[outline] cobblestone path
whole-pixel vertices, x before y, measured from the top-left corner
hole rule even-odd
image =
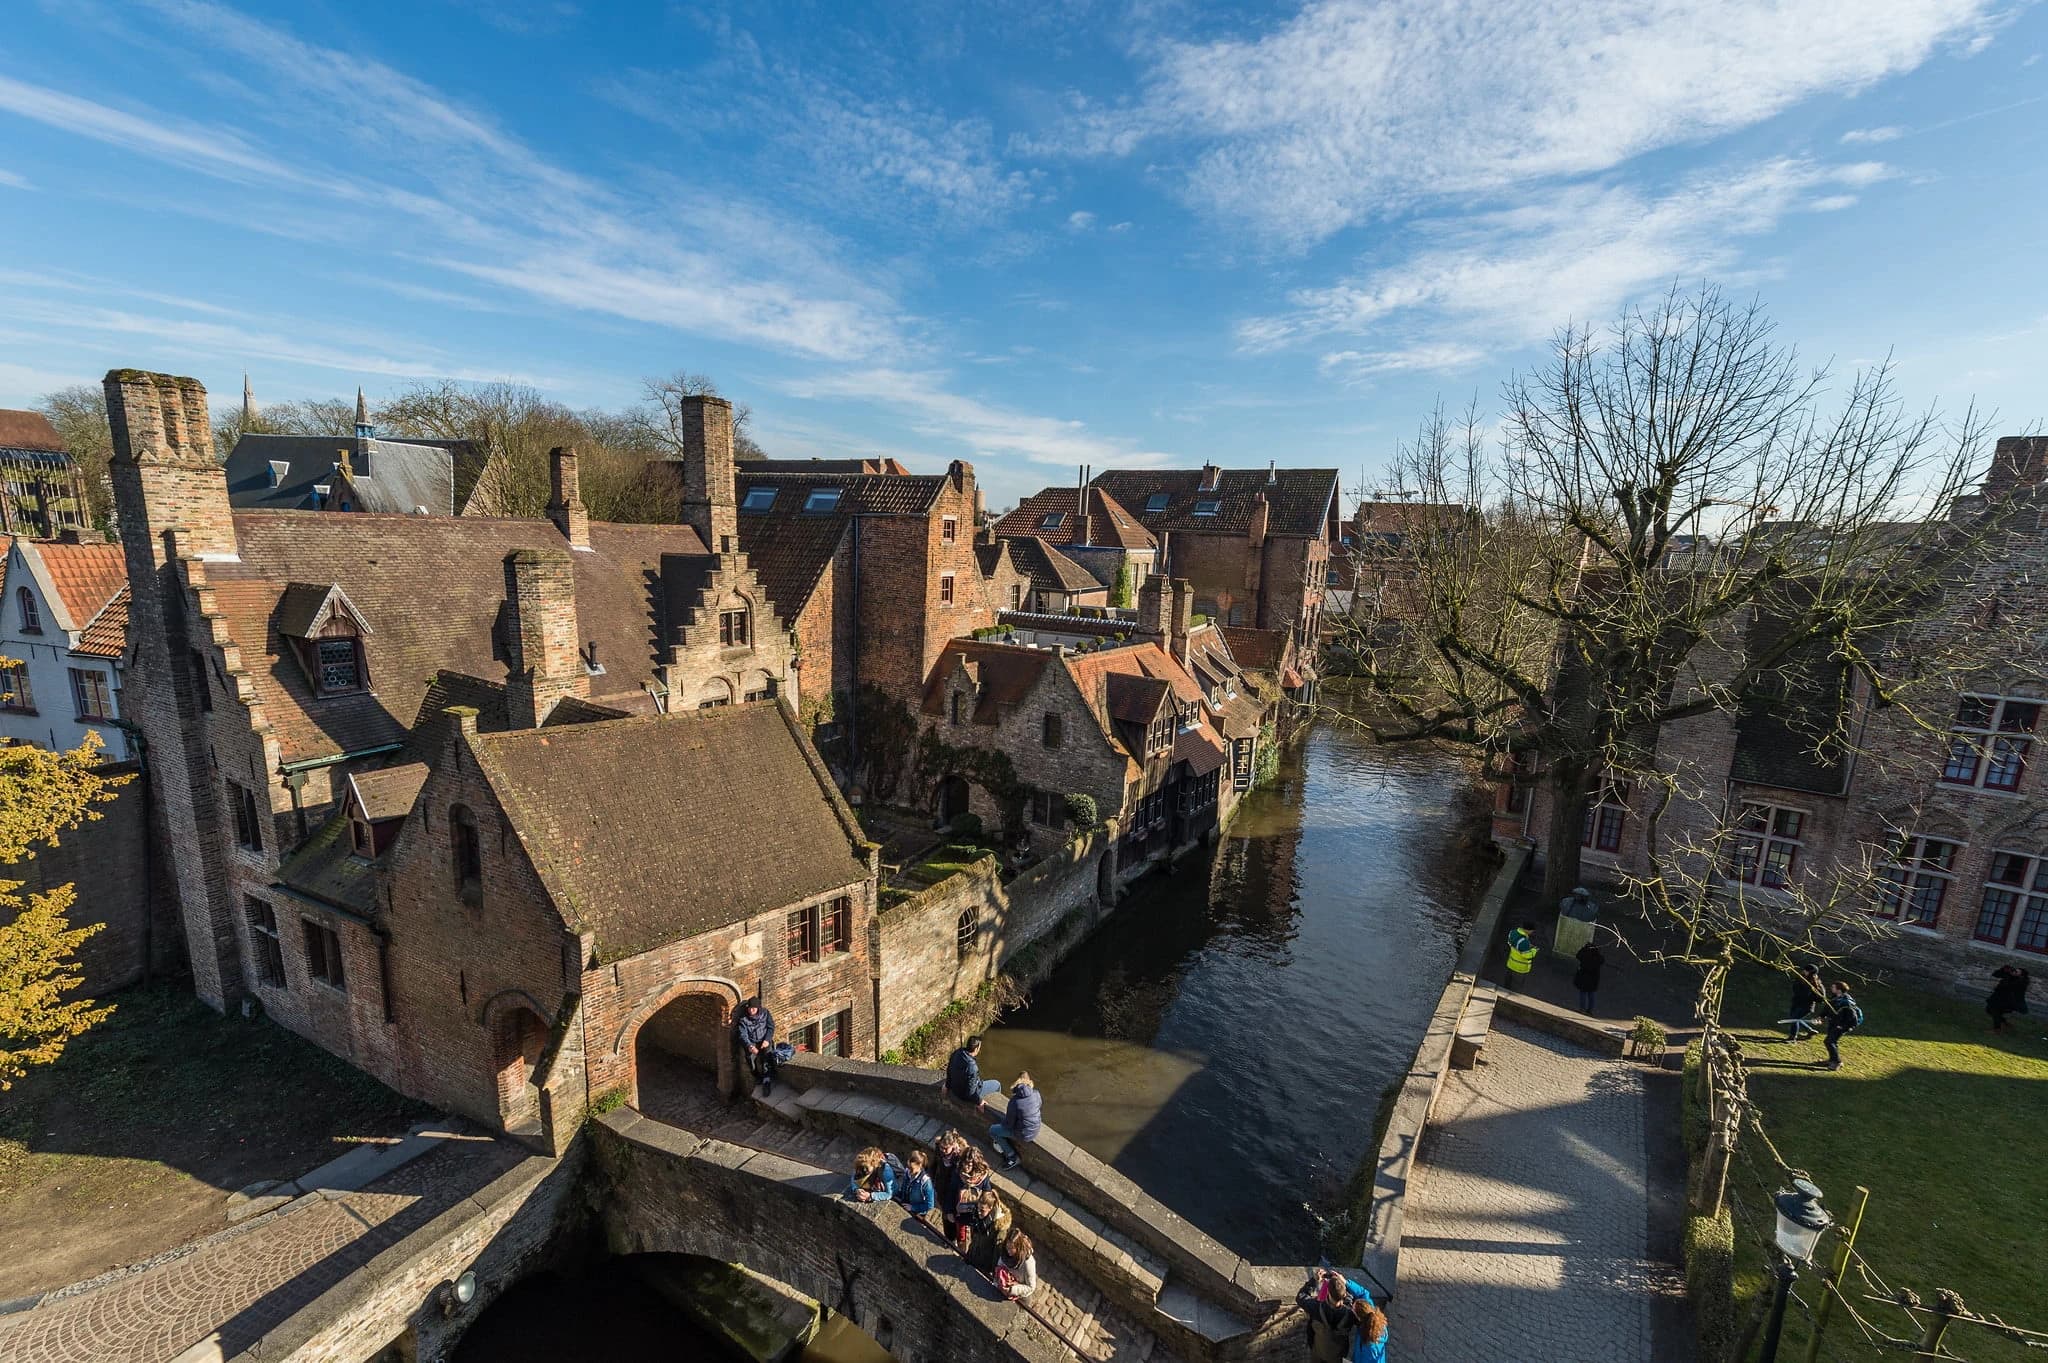
[[[1554,1038],[1495,1024],[1480,1067],[1449,1076],[1425,1138],[1419,1174],[1408,1200],[1392,1309],[1391,1351],[1405,1363],[1678,1363],[1691,1349],[1657,1324],[1667,1294],[1683,1294],[1682,1274],[1650,1254],[1646,1075],[1632,1063],[1600,1057]]]
[[[146,1267],[117,1276],[94,1288],[48,1299],[33,1309],[0,1317],[0,1359],[15,1363],[164,1363],[218,1331],[221,1355],[231,1357],[318,1297],[367,1260],[511,1167],[525,1152],[490,1139],[455,1138],[355,1192],[316,1199],[184,1247]]]
[[[722,1105],[685,1071],[664,1076],[654,1085],[642,1074],[643,1113],[736,1145],[768,1151],[823,1170],[850,1170],[861,1142],[763,1115],[750,1104]],[[1041,1287],[1032,1297],[1030,1309],[1080,1357],[1095,1363],[1180,1363],[1151,1333],[1105,1297],[1084,1276],[1040,1247],[1035,1250]],[[986,1288],[992,1299],[997,1295],[992,1283]],[[934,1247],[944,1242],[934,1233]]]

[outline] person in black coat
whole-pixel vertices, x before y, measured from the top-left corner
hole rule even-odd
[[[1809,965],[1795,969],[1791,997],[1786,1017],[1788,1041],[1798,1041],[1804,1031],[1817,1031],[1821,1029],[1805,1021],[1827,993],[1817,966]]]
[[[2014,1030],[2007,1020],[2008,1015],[2015,1013],[2026,1014],[2028,1010],[2026,995],[2031,982],[2030,973],[2022,967],[2003,965],[1993,971],[1995,985],[1984,1006],[1994,1032],[2008,1032]]]
[[[1594,1012],[1596,995],[1601,983],[1601,976],[1605,961],[1604,954],[1591,940],[1575,954],[1578,967],[1573,977],[1573,985],[1578,992],[1580,1012],[1590,1015]]]

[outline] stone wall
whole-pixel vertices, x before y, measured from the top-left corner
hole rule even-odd
[[[169,872],[150,826],[147,793],[135,763],[111,764],[105,771],[131,777],[99,811],[102,817],[63,834],[58,846],[41,848],[33,858],[8,870],[24,882],[24,895],[71,883],[77,896],[68,917],[75,928],[98,922],[103,928],[84,943],[77,953],[84,977],[78,993],[95,998],[153,977],[175,972],[182,967],[182,927],[166,883]]]
[[[1095,919],[1102,860],[1112,843],[1104,830],[1079,835],[1007,884],[1001,884],[994,855],[880,914],[880,1049],[888,1050],[954,1000],[967,998],[1027,947],[1042,940],[1077,910]],[[963,949],[959,937],[970,918],[973,936]]]
[[[900,1363],[1064,1363],[1073,1355],[1030,1314],[997,1299],[927,1233],[915,1231],[895,1204],[864,1205],[838,1197],[844,1174],[822,1174],[783,1158],[699,1137],[625,1110],[598,1119],[589,1129],[604,1187],[598,1199],[608,1245],[615,1254],[654,1252],[687,1253],[743,1264],[825,1303],[881,1342]]]

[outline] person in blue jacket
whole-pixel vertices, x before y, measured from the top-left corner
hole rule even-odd
[[[772,1091],[775,1066],[775,1050],[774,1045],[775,1023],[771,1012],[756,997],[746,1000],[735,1023],[736,1042],[764,1095]]]
[[[1351,1305],[1355,1324],[1348,1363],[1386,1363],[1388,1328],[1386,1317],[1377,1307],[1367,1293],[1360,1289],[1354,1293]]]
[[[884,1202],[893,1200],[895,1193],[894,1172],[880,1148],[868,1147],[858,1152],[855,1158],[853,1174],[847,1189],[847,1196],[852,1200],[864,1202]]]
[[[946,1092],[955,1100],[978,1107],[986,1096],[1000,1090],[999,1082],[981,1079],[977,1056],[983,1042],[978,1035],[970,1035],[949,1057],[945,1083]]]
[[[921,1220],[927,1220],[937,1201],[937,1194],[932,1176],[927,1172],[927,1156],[923,1150],[913,1150],[906,1158],[903,1176],[897,1181],[894,1195],[897,1201],[903,1203],[909,1214]]]
[[[1035,1142],[1041,1132],[1043,1098],[1027,1071],[1019,1074],[1012,1087],[1005,1120],[991,1124],[990,1133],[991,1144],[1003,1157],[1003,1168],[1010,1169],[1017,1167],[1021,1160],[1015,1144]]]

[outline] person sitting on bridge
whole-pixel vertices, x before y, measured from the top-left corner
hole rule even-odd
[[[994,1275],[997,1288],[1012,1300],[1018,1300],[1031,1295],[1036,1290],[1038,1283],[1033,1244],[1022,1230],[1012,1231],[1004,1244],[1002,1253],[997,1262]]]
[[[977,1057],[983,1041],[978,1035],[970,1035],[950,1056],[946,1073],[945,1088],[949,1095],[958,1101],[979,1107],[985,1097],[1001,1089],[998,1081],[981,1079]]]
[[[1015,1169],[1021,1162],[1016,1143],[1036,1142],[1042,1127],[1043,1098],[1027,1071],[1019,1074],[1012,1087],[1006,1119],[992,1124],[990,1130],[991,1143],[1002,1156],[1004,1169]]]
[[[1361,1291],[1351,1301],[1354,1324],[1351,1350],[1347,1363],[1386,1363],[1388,1326],[1384,1313],[1380,1311],[1369,1296]]]
[[[897,1182],[894,1197],[904,1204],[910,1215],[920,1220],[927,1220],[936,1202],[936,1192],[933,1179],[927,1171],[927,1156],[923,1150],[912,1150],[906,1158],[902,1176]]]
[[[1506,984],[1510,990],[1518,990],[1531,971],[1538,952],[1534,936],[1536,925],[1531,921],[1524,921],[1509,932],[1507,939]]]
[[[853,1175],[847,1189],[848,1198],[862,1202],[884,1202],[893,1200],[895,1189],[894,1172],[880,1148],[868,1147],[859,1151],[855,1157]]]
[[[964,1136],[956,1129],[950,1128],[940,1134],[935,1144],[936,1162],[933,1178],[943,1233],[950,1242],[956,1235],[963,1159],[970,1147]]]
[[[774,1045],[775,1023],[771,1012],[765,1008],[757,996],[746,1001],[734,1026],[738,1045],[764,1095],[771,1093],[776,1062]]]

